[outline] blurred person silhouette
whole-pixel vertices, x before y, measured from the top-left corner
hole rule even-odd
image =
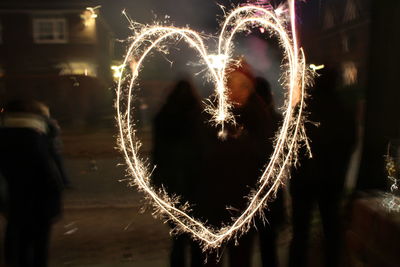
[[[340,266],[341,221],[340,216],[340,207],[344,186],[345,176],[351,154],[354,148],[356,135],[355,118],[351,112],[345,107],[335,91],[338,80],[338,73],[333,69],[326,68],[320,72],[321,76],[317,78],[308,105],[310,113],[308,120],[319,124],[319,127],[307,123],[306,128],[311,144],[312,159],[308,157],[306,151],[300,151],[299,160],[300,166],[293,172],[290,184],[292,203],[293,236],[290,247],[289,267],[296,267],[310,266],[307,258],[308,252],[312,217],[314,208],[317,204],[321,218],[324,237],[325,266],[330,267]]]
[[[261,99],[263,101],[264,107],[267,113],[271,116],[272,120],[272,124],[271,126],[274,133],[279,130],[279,126],[283,119],[281,114],[276,111],[275,106],[274,97],[271,88],[270,84],[266,78],[262,77],[256,77],[255,80],[255,90],[257,94]]]
[[[200,180],[202,138],[202,111],[200,99],[191,83],[186,80],[180,80],[175,85],[167,99],[166,102],[154,119],[153,154],[153,161],[156,167],[153,173],[153,182],[158,188],[164,187],[170,196],[180,196],[182,203],[189,201],[191,203],[195,184]],[[189,244],[189,240],[185,234],[181,234],[172,237],[172,247],[170,257],[170,267],[177,267],[184,266],[186,261],[185,249]]]
[[[265,211],[265,215],[267,219],[267,223],[266,224],[258,220],[257,223],[257,228],[259,235],[261,260],[263,267],[274,267],[278,266],[277,247],[277,239],[279,228],[284,221],[285,216],[284,201],[282,188],[281,187],[272,203],[271,201],[268,206],[268,210]],[[272,129],[273,134],[276,134],[282,121],[282,116],[275,109],[274,99],[269,82],[264,77],[257,77],[255,80],[255,91],[262,100],[264,105],[265,111],[272,119],[271,123],[268,127]],[[270,145],[272,148],[272,140],[269,138]]]
[[[197,188],[199,202],[195,209],[198,213],[198,217],[206,221],[210,225],[218,228],[231,221],[231,217],[239,217],[248,204],[246,197],[256,185],[258,179],[261,175],[262,169],[272,150],[272,145],[268,140],[273,136],[271,115],[265,111],[262,101],[255,91],[255,79],[248,64],[242,60],[240,66],[232,66],[227,76],[227,84],[229,98],[234,105],[232,111],[236,119],[236,125],[226,125],[222,135],[217,133],[220,129],[213,127],[207,135],[207,144],[205,148],[205,164],[206,168],[204,178]],[[224,245],[228,248],[229,266],[235,267],[251,266],[251,259],[255,234],[253,229],[238,238],[237,242],[233,240]],[[194,266],[222,266],[220,262],[216,262],[215,257],[210,257],[205,265],[198,264]],[[198,258],[203,257],[199,248],[193,250],[194,256]]]
[[[49,143],[49,147],[50,151],[52,157],[55,162],[63,182],[64,187],[71,188],[72,185],[64,165],[64,161],[62,155],[62,150],[63,144],[61,138],[61,128],[58,123],[56,119],[52,118],[50,114],[50,110],[48,106],[41,102],[36,102],[38,113],[43,116],[46,122],[47,126],[47,134]]]
[[[61,201],[62,183],[55,163],[51,154],[47,135],[48,129],[46,120],[40,115],[40,109],[38,103],[34,101],[15,100],[6,105],[5,112],[1,114],[0,123],[0,171],[7,182],[8,199],[6,216],[7,222],[5,237],[5,262],[8,267],[47,267],[48,250],[51,226],[54,221],[61,213]]]

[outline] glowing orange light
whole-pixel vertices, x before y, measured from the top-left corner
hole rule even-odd
[[[81,18],[83,19],[84,24],[86,27],[93,26],[95,22],[95,20],[98,16],[97,11],[97,9],[101,8],[101,6],[98,6],[94,7],[87,7],[85,11],[81,14]]]

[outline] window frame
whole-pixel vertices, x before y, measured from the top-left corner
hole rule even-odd
[[[67,33],[68,33],[67,26],[67,21],[65,18],[55,17],[53,18],[33,18],[33,39],[34,43],[41,44],[61,44],[66,43],[68,42],[68,38]],[[64,38],[45,39],[41,39],[40,36],[40,23],[44,23],[42,22],[51,22],[53,27],[52,32],[53,37],[59,37],[62,33],[64,37]],[[57,31],[55,26],[61,22],[62,24],[62,32],[58,32]]]

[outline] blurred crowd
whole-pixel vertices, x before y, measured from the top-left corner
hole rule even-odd
[[[255,186],[273,150],[273,139],[282,122],[282,115],[277,111],[269,83],[265,78],[254,76],[249,65],[243,60],[240,65],[231,68],[227,76],[228,97],[233,104],[232,111],[236,119],[236,124],[227,126],[222,134],[214,127],[206,123],[211,119],[202,111],[202,104],[193,85],[187,80],[178,81],[154,121],[154,142],[153,159],[156,166],[153,176],[154,186],[164,186],[171,195],[178,195],[193,205],[192,216],[206,222],[214,228],[219,228],[241,214],[248,204],[246,197]],[[257,234],[262,265],[268,267],[280,266],[277,254],[277,238],[281,228],[291,217],[293,237],[290,245],[289,260],[289,267],[309,266],[308,255],[312,217],[314,208],[318,208],[321,218],[325,242],[323,251],[326,267],[340,266],[342,236],[340,207],[342,200],[346,171],[355,144],[356,134],[354,117],[335,94],[337,72],[330,69],[324,69],[316,80],[308,105],[309,117],[306,129],[311,141],[312,159],[306,149],[302,148],[299,155],[299,167],[291,171],[291,179],[289,187],[290,198],[285,200],[282,187],[274,200],[265,211],[267,223],[256,217],[254,223],[255,227],[239,238],[238,242],[230,241],[223,245],[228,254],[228,266],[251,266],[252,254]],[[197,244],[184,235],[172,236],[172,247],[170,261],[170,267],[186,266],[187,261],[192,266],[224,266],[221,257],[217,253],[209,255],[205,258]],[[190,259],[185,259],[188,255],[184,250],[190,248]]]
[[[242,60],[241,64],[231,67],[227,75],[228,98],[233,104],[232,112],[236,119],[236,124],[227,126],[221,131],[207,122],[211,119],[203,110],[202,103],[191,81],[182,79],[177,82],[154,120],[152,160],[156,167],[152,176],[153,186],[166,188],[168,194],[181,196],[181,202],[190,202],[194,208],[191,215],[215,228],[219,228],[239,216],[248,203],[246,198],[255,187],[260,176],[273,151],[273,139],[280,127],[283,118],[274,103],[274,97],[269,83],[264,77],[255,77],[247,63]],[[293,237],[290,246],[289,267],[308,266],[308,252],[313,211],[317,206],[320,214],[324,236],[324,249],[325,267],[340,266],[342,237],[340,205],[342,200],[346,170],[355,142],[356,135],[354,118],[335,94],[337,72],[326,68],[317,79],[308,102],[309,120],[306,129],[311,141],[312,159],[306,149],[301,149],[299,156],[299,167],[291,171],[291,178],[289,186],[290,198],[285,198],[284,188],[280,188],[273,202],[269,203],[265,221],[260,218],[254,218],[254,226],[236,241],[227,241],[219,251],[227,251],[229,266],[250,267],[255,244],[257,239],[263,267],[281,266],[277,254],[277,239],[283,226],[291,219]],[[6,182],[7,201],[2,201],[1,207],[7,221],[5,240],[5,265],[11,267],[47,267],[49,240],[52,225],[61,214],[62,190],[70,185],[61,154],[60,128],[45,104],[38,101],[16,100],[9,103],[0,114],[0,171]],[[222,266],[223,260],[218,252],[206,256],[196,242],[191,241],[189,236],[182,234],[173,237],[170,258],[170,267],[182,267],[189,261],[191,266]]]

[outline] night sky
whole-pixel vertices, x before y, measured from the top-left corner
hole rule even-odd
[[[218,4],[221,4],[227,7],[242,1],[237,1],[221,0],[217,1],[211,0],[166,0],[162,1],[158,0],[114,0],[110,1],[105,1],[102,7],[101,12],[116,34],[116,38],[126,38],[129,34],[128,25],[127,21],[123,16],[121,12],[125,8],[127,13],[134,21],[142,23],[151,23],[157,16],[158,20],[162,20],[166,15],[171,16],[169,20],[177,26],[184,26],[188,25],[194,29],[206,31],[209,33],[215,33],[218,29],[218,18],[224,15]]]
[[[219,24],[224,17],[224,13],[219,5],[225,6],[227,11],[231,10],[231,6],[236,6],[247,1],[233,0],[166,0],[162,1],[158,0],[114,0],[102,2],[101,14],[114,31],[116,39],[125,40],[130,36],[129,24],[126,18],[122,14],[122,10],[125,10],[132,20],[141,23],[151,23],[156,20],[159,21],[164,21],[165,15],[169,15],[169,21],[168,25],[173,24],[178,27],[189,26],[194,30],[217,36],[219,29]],[[271,82],[272,88],[277,98],[278,105],[283,104],[283,92],[278,81],[281,73],[280,67],[281,61],[281,51],[274,42],[265,42],[268,38],[262,37],[261,39],[244,37],[239,35],[240,40],[236,40],[235,47],[236,55],[245,55],[248,62],[252,65],[256,72],[256,75],[268,77]],[[178,56],[168,55],[168,60],[174,61],[174,70],[170,72],[168,62],[163,58],[153,58],[142,75],[148,79],[170,79],[180,73],[188,74],[197,72],[202,70],[199,68],[190,68],[187,64],[195,60],[193,51],[182,46]],[[116,41],[115,59],[121,60],[127,48],[127,43]],[[215,43],[208,43],[210,49],[214,49]],[[200,75],[198,84],[199,86],[203,83]],[[275,6],[277,1],[271,1]],[[157,72],[157,76],[153,75]]]

